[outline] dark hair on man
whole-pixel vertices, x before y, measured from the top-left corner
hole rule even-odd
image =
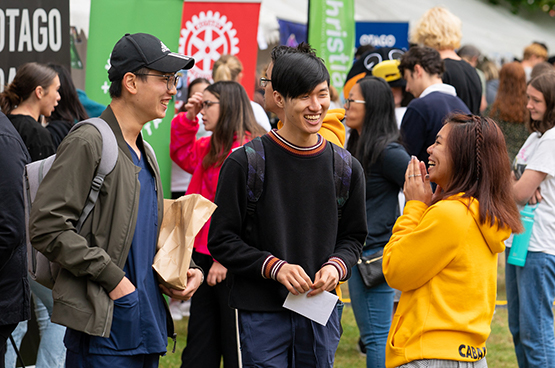
[[[234,81],[220,81],[208,86],[205,91],[209,92],[215,96],[219,101],[219,116],[212,136],[210,140],[210,148],[208,153],[204,158],[202,164],[205,169],[211,166],[221,166],[231,149],[235,137],[240,142],[245,143],[245,137],[248,131],[251,138],[261,136],[266,133],[263,128],[256,122],[250,101],[243,87],[238,83]]]
[[[555,72],[545,72],[530,81],[529,85],[539,91],[544,97],[546,108],[545,112],[541,121],[536,121],[534,120],[530,121],[530,127],[531,131],[536,131],[542,134],[555,126]]]
[[[88,119],[88,115],[83,106],[79,100],[77,92],[70,73],[66,67],[58,64],[49,63],[48,66],[57,72],[60,80],[60,87],[58,91],[61,98],[54,111],[48,119],[48,121],[52,121],[59,120],[73,123],[76,122]]]
[[[112,81],[109,90],[110,96],[112,99],[121,97],[122,92],[122,88],[123,76],[120,78],[116,79]],[[141,68],[135,71],[134,71],[130,73],[137,74],[147,74],[151,72],[152,70],[148,68],[144,67],[141,67]],[[147,78],[147,76],[143,75],[137,75],[138,79],[144,82]]]
[[[277,46],[272,49],[270,56],[273,63],[280,57],[285,54],[298,53],[303,53],[310,54],[316,57],[316,50],[311,47],[308,43],[302,42],[295,47],[293,47],[282,45]]]
[[[302,53],[298,53],[283,54],[276,60],[273,68],[271,77],[273,89],[278,92],[286,99],[293,99],[305,94],[312,92],[316,86],[325,81],[329,87],[330,76],[328,71],[324,64],[323,60],[312,54]]]
[[[399,141],[400,135],[396,120],[394,98],[390,87],[386,81],[381,78],[370,76],[361,79],[357,81],[364,99],[365,114],[360,137],[356,130],[352,129],[350,135],[347,145],[348,151],[361,162],[367,177],[370,172],[370,166],[374,163],[378,161],[386,146],[390,143]]]
[[[479,203],[479,218],[481,224],[489,223],[493,226],[497,220],[500,228],[507,227],[516,233],[521,232],[522,228],[520,217],[512,192],[511,168],[505,142],[504,135],[494,120],[474,115],[455,114],[448,117],[444,123],[451,126],[446,142],[447,152],[452,165],[452,176],[442,196],[444,198],[461,193],[463,198],[476,198]]]
[[[46,65],[34,62],[30,62],[19,67],[13,80],[4,90],[0,95],[0,107],[3,113],[7,115],[20,104],[28,99],[38,86],[40,86],[47,91],[49,86],[50,86],[57,75],[56,71]]]
[[[400,74],[404,76],[405,69],[412,73],[415,69],[415,65],[420,65],[429,75],[437,75],[441,78],[445,70],[444,62],[441,57],[438,51],[432,48],[424,46],[415,46],[410,48],[407,52],[402,55],[399,67]]]

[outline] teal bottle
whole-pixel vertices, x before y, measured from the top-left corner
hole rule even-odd
[[[524,233],[514,235],[512,244],[507,261],[510,264],[522,267],[525,265],[530,239],[532,234],[532,230],[534,222],[534,211],[537,207],[531,207],[527,204],[520,212],[521,216],[521,220],[524,228]]]

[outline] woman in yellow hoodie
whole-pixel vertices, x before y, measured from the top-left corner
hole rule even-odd
[[[429,174],[424,164],[413,157],[407,169],[404,190],[407,201],[404,213],[396,222],[391,239],[384,249],[383,271],[389,285],[403,292],[389,334],[386,349],[386,367],[487,367],[485,343],[489,335],[496,297],[497,257],[504,249],[504,241],[512,231],[517,233],[522,229],[517,208],[513,198],[510,177],[510,166],[502,133],[493,120],[470,115],[456,115],[450,117],[438,134],[435,143],[429,147]],[[438,185],[434,194],[431,190],[430,181]]]

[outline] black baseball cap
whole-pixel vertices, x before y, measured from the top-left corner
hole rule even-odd
[[[143,33],[138,33],[134,34],[127,34],[120,39],[114,47],[110,59],[110,69],[108,70],[109,80],[112,81],[120,79],[128,72],[133,72],[143,67],[166,73],[174,73],[180,70],[193,68],[195,62],[193,58],[180,54],[171,52],[167,46],[155,36]]]

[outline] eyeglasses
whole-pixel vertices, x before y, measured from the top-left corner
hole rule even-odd
[[[206,109],[210,107],[215,104],[219,104],[221,102],[216,101],[212,101],[206,100],[204,101],[203,101],[202,105],[204,109]]]
[[[135,75],[148,76],[153,76],[160,77],[166,79],[167,89],[169,91],[173,89],[177,84],[180,78],[180,74],[179,73],[173,74],[159,74],[139,73],[134,73]]]
[[[345,105],[346,109],[349,109],[352,102],[353,103],[359,103],[363,104],[367,103],[363,100],[357,100],[351,99],[347,99]]]
[[[263,77],[261,78],[260,79],[260,83],[263,88],[265,88],[266,87],[268,82],[271,82],[271,80]]]

